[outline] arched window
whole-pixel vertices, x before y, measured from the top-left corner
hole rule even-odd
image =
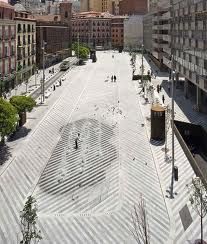
[[[65,11],[65,18],[68,18],[68,13],[69,12]]]

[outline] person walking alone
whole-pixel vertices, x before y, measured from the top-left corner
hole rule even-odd
[[[164,94],[163,96],[162,94],[162,99],[164,105],[165,99]]]
[[[114,82],[116,82],[116,76],[114,74]]]
[[[78,147],[78,141],[80,141],[80,133],[78,133],[77,137],[75,139],[75,148],[77,151]]]
[[[111,78],[111,82],[113,82],[113,78],[114,79],[112,74]]]

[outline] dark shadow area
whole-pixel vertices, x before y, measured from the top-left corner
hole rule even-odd
[[[9,148],[6,144],[0,144],[0,165],[3,165],[12,155]]]
[[[207,128],[207,115],[205,114],[194,110],[193,108],[195,105],[195,100],[193,100],[186,98],[184,94],[183,81],[179,81],[175,86],[174,95],[175,93],[174,100],[175,102],[185,115],[191,123],[200,124],[205,127]],[[170,83],[166,80],[163,80],[161,84],[162,87],[168,95],[170,98],[171,96],[171,90],[169,84]]]
[[[14,132],[9,136],[7,140],[11,142],[12,141],[14,141],[27,136],[31,130],[32,129],[29,129],[23,126],[24,127],[20,127]]]
[[[160,146],[165,144],[165,143],[164,139],[163,141],[159,141],[152,139],[150,139],[150,143],[155,146]]]
[[[62,133],[61,139],[56,146],[39,181],[39,187],[48,194],[56,195],[71,194],[75,191],[80,193],[84,188],[86,192],[90,190],[90,187],[102,183],[106,178],[107,173],[109,173],[111,167],[114,167],[113,164],[118,157],[118,153],[115,146],[111,144],[110,140],[114,137],[114,131],[115,129],[107,124],[100,122],[95,119],[85,118],[71,123],[60,129]],[[80,133],[80,139],[77,150],[75,148],[75,143],[78,133]],[[58,191],[52,189],[59,189]]]
[[[176,135],[187,157],[190,162],[193,169],[196,175],[206,182],[207,182],[207,133],[203,127],[199,125],[192,124],[178,121],[175,121],[175,129]]]

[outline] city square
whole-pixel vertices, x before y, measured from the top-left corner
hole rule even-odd
[[[38,207],[38,224],[43,236],[41,243],[67,243],[136,243],[130,231],[132,207],[137,203],[142,195],[145,199],[149,218],[150,233],[151,243],[180,243],[195,238],[199,238],[199,219],[191,208],[193,222],[185,233],[178,212],[189,202],[185,185],[189,183],[194,173],[178,142],[176,140],[176,164],[179,168],[180,174],[180,181],[174,185],[177,195],[173,200],[166,197],[166,190],[170,183],[170,165],[164,160],[163,146],[150,144],[149,127],[147,116],[150,111],[150,104],[146,105],[142,96],[139,92],[142,88],[137,81],[132,81],[129,53],[107,52],[97,52],[97,63],[92,63],[88,61],[86,65],[75,67],[64,75],[62,87],[57,88],[46,101],[28,116],[28,127],[31,126],[31,132],[20,143],[16,150],[14,145],[12,151],[13,156],[1,167],[1,236],[1,243],[16,243],[19,234],[19,216],[27,196],[33,195],[37,201]],[[80,133],[79,148],[75,150],[75,137]],[[177,114],[185,120],[185,115],[176,107]],[[111,75],[117,75],[117,82],[111,82]],[[137,62],[141,63],[141,55],[137,56]],[[146,71],[150,65],[144,60]],[[29,122],[36,119],[38,115],[37,123]],[[184,174],[188,169],[188,175]],[[163,78],[159,77],[156,82]]]
[[[207,244],[207,36],[207,0],[0,0],[0,244],[165,244]]]

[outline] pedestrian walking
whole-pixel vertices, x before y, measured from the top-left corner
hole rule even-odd
[[[57,86],[53,85],[53,91],[55,91],[56,87]]]
[[[114,74],[114,82],[116,82],[116,76]]]
[[[4,99],[7,99],[6,93],[3,94]]]
[[[165,99],[164,94],[163,96],[162,94],[162,99],[164,105]]]
[[[162,86],[160,84],[159,86],[159,90],[161,91],[162,90]]]
[[[60,78],[59,85],[60,87],[62,84],[62,82]]]
[[[111,81],[112,83],[114,78],[112,74],[111,79]]]
[[[157,90],[158,94],[160,90],[159,88],[159,85],[157,85]]]
[[[78,141],[80,141],[80,133],[78,133],[77,137],[75,139],[75,148],[77,151],[78,147]]]

